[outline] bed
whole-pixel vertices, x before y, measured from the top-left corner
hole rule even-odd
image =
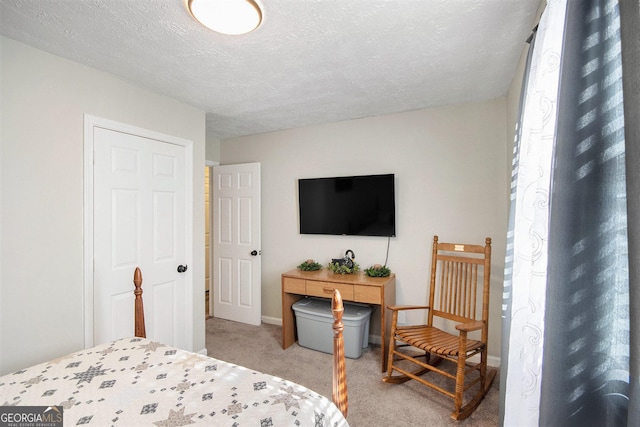
[[[99,345],[67,355],[0,377],[0,403],[5,406],[41,406],[62,407],[64,425],[115,426],[136,426],[140,425],[177,426],[195,424],[229,426],[346,426],[347,398],[344,353],[342,333],[342,302],[338,291],[333,295],[334,332],[333,396],[331,400],[301,385],[223,361],[156,342],[145,337],[141,282],[141,275],[137,268],[134,281],[136,323],[134,336]]]

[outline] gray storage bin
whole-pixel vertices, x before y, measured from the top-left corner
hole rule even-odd
[[[311,297],[303,299],[293,304],[292,308],[296,316],[298,343],[304,347],[327,353],[333,353],[333,317],[331,309],[331,300]],[[342,320],[344,325],[344,342],[345,356],[354,359],[359,358],[362,353],[362,349],[368,347],[369,324],[372,311],[371,307],[363,304],[349,303],[344,303],[344,312]]]

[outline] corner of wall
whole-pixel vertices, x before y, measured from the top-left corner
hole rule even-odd
[[[205,139],[205,157],[206,161],[217,162],[219,165],[220,157],[220,153],[221,141],[217,138],[211,136],[207,131]]]

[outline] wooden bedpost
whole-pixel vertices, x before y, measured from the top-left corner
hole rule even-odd
[[[135,287],[134,293],[135,297],[135,314],[134,312],[135,320],[135,336],[138,337],[146,338],[145,322],[142,295],[143,292],[142,287],[142,276],[140,268],[136,267],[133,280]]]
[[[333,327],[334,332],[333,345],[333,389],[332,398],[334,403],[342,413],[345,418],[347,417],[348,405],[348,399],[346,377],[346,370],[343,333],[344,329],[344,325],[342,320],[344,309],[342,298],[337,288],[334,292],[332,302],[332,311],[334,320]]]

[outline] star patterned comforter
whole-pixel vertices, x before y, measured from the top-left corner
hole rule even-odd
[[[195,424],[215,426],[349,426],[337,408],[329,399],[295,383],[205,356],[185,351],[143,338],[126,338],[84,350],[0,377],[0,404],[24,406],[62,406],[64,426],[182,426]]]

